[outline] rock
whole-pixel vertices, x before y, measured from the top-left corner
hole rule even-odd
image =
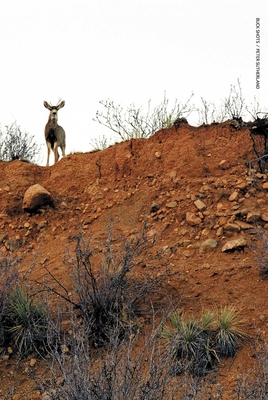
[[[4,244],[6,249],[10,251],[10,252],[14,252],[18,250],[22,245],[22,240],[18,238],[19,239],[14,239],[6,240]]]
[[[37,361],[37,359],[35,358],[31,358],[29,363],[31,367],[34,367]]]
[[[263,183],[262,189],[263,188],[264,190],[268,190],[268,182],[267,182]]]
[[[216,207],[217,208],[217,212],[218,212],[221,211],[219,212],[226,210],[226,208],[222,203],[218,203]]]
[[[229,201],[232,201],[230,202],[235,201],[238,199],[239,193],[236,191],[234,191],[229,197]]]
[[[216,248],[218,243],[215,239],[206,239],[201,245],[199,251],[201,254],[209,252]]]
[[[263,222],[268,222],[268,214],[264,213],[262,214],[261,215],[261,220],[265,221]]]
[[[206,208],[206,206],[204,202],[199,199],[195,201],[194,202],[195,205],[199,211],[204,211]]]
[[[229,168],[230,166],[230,165],[229,161],[225,160],[221,160],[219,164],[219,168],[222,168],[220,169],[225,170]]]
[[[177,206],[177,202],[175,201],[171,201],[173,202],[169,202],[166,206],[168,208],[175,208]]]
[[[188,224],[193,226],[195,225],[199,225],[202,221],[200,217],[196,216],[196,214],[191,212],[187,212],[186,215],[186,220],[188,223]]]
[[[225,252],[239,250],[242,248],[244,248],[247,244],[246,240],[244,238],[240,237],[229,241],[225,243],[225,244],[222,248],[222,252]]]
[[[161,208],[162,204],[161,202],[154,202],[156,203],[152,203],[150,207],[150,213],[152,213],[156,212]]]
[[[255,222],[261,218],[261,213],[257,211],[253,211],[248,213],[246,218],[246,222],[250,223],[251,222]]]
[[[253,227],[254,226],[243,221],[237,220],[235,220],[235,222],[239,227],[240,225],[240,228],[244,230],[248,229],[252,229]],[[268,219],[267,220],[268,222]]]
[[[228,223],[224,225],[224,229],[228,231],[233,231],[237,232],[240,231],[241,227],[240,229],[240,226],[235,223]]]
[[[241,189],[241,190],[246,189],[249,185],[251,183],[247,182],[243,181],[244,182],[239,182],[236,186],[236,188]]]
[[[221,226],[225,225],[226,223],[227,225],[227,218],[225,217],[220,217],[218,221],[218,225]]]
[[[260,179],[267,179],[267,175],[265,174],[264,174],[257,172],[256,175],[257,178]]]
[[[161,158],[161,152],[157,151],[155,153],[155,157],[159,159]]]
[[[223,235],[223,227],[219,227],[216,232],[216,236],[219,237]]]
[[[47,205],[53,206],[54,204],[53,200],[49,192],[39,184],[35,184],[35,185],[30,186],[26,191],[24,195],[23,204],[23,209],[28,212],[35,212],[40,208]]]

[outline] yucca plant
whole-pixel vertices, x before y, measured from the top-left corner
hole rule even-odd
[[[194,376],[206,374],[212,367],[214,361],[217,356],[215,352],[212,348],[209,331],[205,330],[204,327],[211,323],[211,318],[203,321],[203,325],[192,316],[188,317],[181,313],[176,312],[170,316],[169,323],[163,328],[162,335],[164,343],[173,354],[174,359],[179,361],[182,366],[184,367],[179,370],[185,369],[189,370]]]
[[[218,325],[215,332],[215,342],[216,350],[218,354],[224,357],[234,356],[239,346],[248,336],[244,329],[244,322],[242,318],[240,318],[239,313],[234,307],[230,306],[224,306],[219,310],[218,315]]]
[[[21,357],[26,355],[33,351],[38,352],[38,354],[44,344],[46,339],[46,334],[48,326],[48,322],[44,304],[37,300],[32,296],[29,295],[23,287],[18,287],[11,295],[10,308],[7,319],[7,333],[10,337],[11,342]]]
[[[202,314],[200,320],[200,324],[203,330],[212,330],[215,328],[216,322],[216,317],[217,317],[215,312],[210,310],[205,310]]]
[[[162,333],[162,338],[164,343],[168,348],[176,362],[175,370],[180,373],[184,370],[189,370],[194,376],[200,376],[205,374],[212,370],[216,362],[219,362],[219,356],[227,357],[234,356],[240,345],[248,336],[244,328],[244,321],[240,318],[239,313],[233,306],[226,306],[219,309],[217,313],[213,311],[209,310],[204,311],[198,321],[193,316],[187,317],[181,312],[176,312],[170,316],[168,323],[164,327]]]

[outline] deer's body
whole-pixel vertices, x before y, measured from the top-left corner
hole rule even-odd
[[[52,106],[45,101],[44,102],[44,106],[50,110],[50,113],[48,121],[45,127],[45,138],[48,152],[47,157],[47,167],[49,164],[49,160],[51,149],[54,154],[54,163],[58,162],[59,156],[58,147],[60,147],[62,152],[62,156],[65,157],[65,149],[66,145],[65,138],[65,132],[62,127],[58,125],[58,110],[63,107],[64,107],[65,103],[64,101],[60,102],[57,106]]]

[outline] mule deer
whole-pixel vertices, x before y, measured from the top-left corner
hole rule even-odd
[[[49,118],[47,123],[45,127],[45,138],[48,152],[47,159],[47,166],[49,166],[49,159],[51,149],[54,153],[54,163],[58,162],[59,156],[58,147],[60,147],[62,152],[62,156],[65,157],[65,149],[66,145],[65,140],[65,132],[62,127],[58,125],[58,110],[65,106],[65,101],[62,101],[55,106],[53,106],[44,101],[44,105],[50,112]]]

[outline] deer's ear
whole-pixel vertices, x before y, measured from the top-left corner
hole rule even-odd
[[[58,110],[63,107],[65,106],[65,101],[62,101],[57,107]]]
[[[44,102],[44,106],[51,111],[52,107],[45,101]]]

